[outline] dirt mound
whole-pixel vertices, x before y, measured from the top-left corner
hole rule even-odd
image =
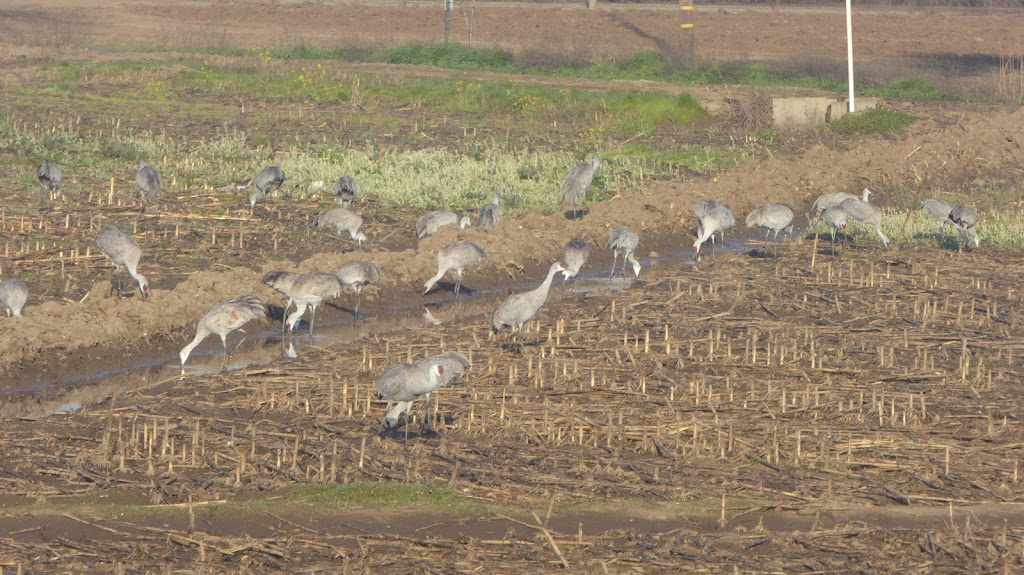
[[[586,218],[570,221],[561,214],[545,215],[535,210],[516,220],[506,220],[492,231],[447,229],[416,243],[411,230],[392,230],[375,223],[376,237],[404,236],[404,247],[385,251],[370,245],[357,251],[317,253],[294,267],[296,271],[335,270],[351,259],[371,260],[382,269],[381,305],[419,298],[419,286],[437,271],[436,252],[448,242],[461,238],[477,241],[488,255],[485,263],[466,272],[466,285],[493,289],[530,283],[561,255],[562,245],[571,238],[584,238],[595,248],[593,258],[598,266],[608,261],[611,255],[601,248],[611,227],[629,226],[641,234],[641,255],[664,249],[685,249],[692,240],[692,203],[707,196],[730,204],[740,219],[749,210],[768,201],[788,202],[799,213],[805,212],[816,195],[838,191],[856,192],[868,184],[877,189],[882,203],[908,205],[915,191],[931,192],[1006,182],[1021,177],[1024,160],[1024,110],[1017,108],[959,112],[922,117],[904,137],[865,137],[814,143],[787,156],[762,154],[712,179],[694,178],[683,181],[648,180],[643,187],[591,206]],[[64,359],[81,350],[99,346],[123,348],[128,355],[146,347],[148,339],[159,336],[185,341],[201,314],[214,303],[248,292],[270,302],[278,302],[281,296],[259,283],[262,273],[288,264],[255,262],[253,268],[198,270],[186,277],[165,279],[174,289],[155,289],[149,301],[106,299],[107,282],[96,284],[84,302],[30,302],[16,331],[0,332],[0,346],[7,350],[0,362],[3,371],[54,357]],[[144,257],[140,270],[145,274],[148,263]]]

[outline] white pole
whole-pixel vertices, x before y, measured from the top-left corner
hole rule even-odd
[[[856,111],[854,97],[854,79],[853,56],[852,16],[851,7],[851,0],[846,0],[846,24],[848,67],[849,103],[849,113]]]

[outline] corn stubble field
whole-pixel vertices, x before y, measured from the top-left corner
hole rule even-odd
[[[754,135],[702,111],[688,96],[641,93],[632,82],[585,89],[486,77],[435,78],[425,70],[283,60],[260,48],[240,55],[120,53],[95,59],[42,57],[19,63],[0,117],[2,273],[28,281],[33,294],[21,322],[0,317],[3,377],[23,382],[35,371],[57,374],[175,355],[208,305],[246,291],[279,308],[284,301],[257,281],[267,269],[328,270],[355,258],[378,262],[386,279],[364,304],[376,316],[428,300],[445,323],[382,329],[345,344],[303,338],[300,355],[231,371],[177,377],[177,369],[94,398],[76,412],[40,417],[38,408],[54,390],[6,396],[1,430],[0,569],[5,572],[658,573],[1012,573],[1024,569],[1024,514],[1020,511],[1022,302],[1019,147],[998,148],[1020,110],[952,102],[902,133],[839,136],[826,130]],[[694,266],[671,255],[693,242],[692,201],[709,194],[731,203],[738,217],[767,200],[786,201],[802,214],[818,191],[859,191],[866,172],[887,199],[883,229],[896,241],[888,251],[861,229],[831,257],[825,228],[808,227],[775,258],[725,251]],[[490,335],[487,319],[511,284],[532,286],[573,235],[591,242],[590,271],[603,278],[611,257],[599,245],[616,224],[641,231],[644,268],[639,281],[577,293],[558,287],[515,347],[508,334]],[[422,400],[413,405],[408,439],[378,435],[385,405],[372,395],[384,367],[447,350],[461,351],[473,362],[463,379],[434,395],[441,436],[421,435]],[[108,299],[108,266],[91,241],[106,223],[116,223],[143,244],[152,301]],[[448,291],[421,300],[419,285],[434,272],[436,250],[458,236],[482,243],[489,260],[464,280],[476,293],[453,307]],[[370,239],[361,249],[307,224],[331,203],[321,188],[343,173],[355,174],[364,192],[356,201]],[[507,220],[492,232],[451,230],[416,244],[414,219],[430,208],[473,210],[496,188],[503,190]],[[979,206],[982,248],[957,254],[955,235],[912,210],[916,200],[932,195]],[[557,192],[569,167],[596,151],[605,157],[587,217],[570,223],[562,216]],[[250,215],[245,180],[270,163],[284,167],[290,198],[273,198]],[[140,158],[161,168],[168,191],[143,211],[132,181]],[[47,198],[34,177],[35,166],[54,156],[68,173],[64,198]],[[316,321],[349,322],[345,300]],[[867,159],[855,164],[822,162],[832,154]],[[943,163],[942,143],[957,152]],[[910,101],[893,105],[924,114]]]

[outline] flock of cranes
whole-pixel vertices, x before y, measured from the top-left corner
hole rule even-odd
[[[282,311],[282,330],[295,331],[309,307],[309,331],[312,335],[317,307],[348,289],[356,295],[352,315],[358,319],[362,289],[380,282],[381,272],[373,262],[358,260],[347,263],[337,271],[301,273],[274,270],[265,274],[261,282],[282,294],[288,300]],[[470,366],[466,357],[457,352],[447,352],[410,363],[400,363],[387,368],[378,380],[377,397],[389,402],[382,432],[396,429],[400,418],[417,398],[429,394],[463,374]],[[534,289],[510,295],[490,314],[490,328],[495,333],[510,327],[515,338],[545,305],[554,278],[561,272],[564,282],[577,277],[590,256],[590,245],[576,237],[565,244],[561,260],[551,264],[542,282]],[[242,295],[213,305],[198,321],[195,337],[178,353],[182,372],[192,351],[211,334],[219,336],[226,350],[227,336],[253,320],[268,316],[267,306],[253,295]],[[826,194],[816,199],[811,208],[831,230],[833,256],[838,232],[844,230],[850,218],[874,229],[885,247],[890,243],[881,228],[881,210],[868,201],[873,190],[867,187],[859,197],[844,193]],[[130,235],[109,224],[100,231],[94,242],[112,263],[111,290],[122,297],[126,286],[117,272],[123,267],[139,287],[140,298],[146,300],[150,290],[147,278],[138,271],[143,249]],[[471,240],[455,240],[437,252],[437,273],[423,284],[423,293],[428,294],[447,273],[454,275],[453,300],[458,302],[464,272],[487,258],[483,248]],[[360,246],[367,238],[361,230],[363,218],[350,207],[359,190],[352,176],[341,176],[332,190],[340,205],[319,213],[312,225],[348,234]],[[736,224],[731,207],[706,198],[693,205],[698,227],[692,251],[699,262],[701,246],[710,239],[713,253],[716,233],[723,242],[725,232]],[[920,208],[940,222],[940,230],[948,223],[957,227],[963,246],[981,244],[975,228],[978,216],[973,208],[930,199],[923,202]],[[596,157],[573,167],[562,188],[562,204],[572,207],[565,217],[576,220],[601,160]],[[784,204],[769,203],[747,214],[746,226],[766,229],[765,242],[773,232],[777,252],[778,234],[793,235],[794,211]],[[614,254],[609,280],[613,278],[620,256],[623,260],[620,272],[624,277],[627,262],[638,279],[642,266],[634,255],[641,241],[637,233],[627,227],[612,228],[603,246]],[[264,167],[251,181],[256,189],[249,197],[251,211],[281,189],[287,178],[279,166]],[[424,214],[415,225],[417,238],[427,237],[445,226],[469,227],[470,219],[447,209]],[[28,298],[28,287],[21,280],[9,278],[0,281],[0,301],[9,315],[19,317]],[[144,203],[161,195],[160,173],[142,162],[135,177]],[[500,192],[494,190],[492,202],[478,209],[477,226],[488,230],[501,222]],[[38,168],[38,179],[54,196],[61,193],[62,172],[57,164],[47,161]],[[430,430],[425,416],[424,431]]]

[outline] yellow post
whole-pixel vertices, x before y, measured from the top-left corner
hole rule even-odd
[[[695,62],[694,21],[694,13],[695,7],[692,0],[680,0],[681,20],[680,28],[681,30],[681,58],[684,66],[690,66]]]

